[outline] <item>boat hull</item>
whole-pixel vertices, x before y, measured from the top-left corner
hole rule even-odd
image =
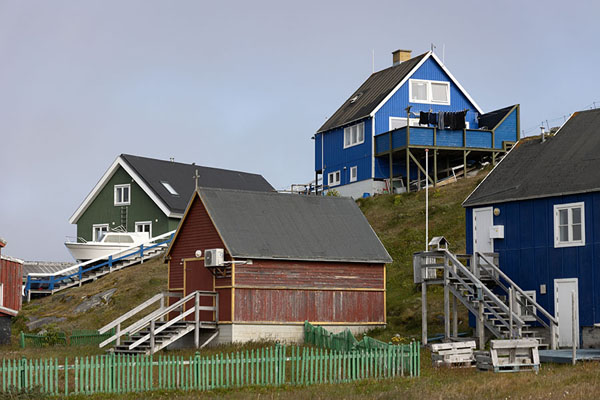
[[[81,261],[85,261],[93,259],[106,259],[107,261],[109,255],[128,248],[132,245],[130,244],[121,245],[112,243],[108,244],[87,242],[89,243],[74,243],[68,242],[64,244],[70,252],[74,259]]]

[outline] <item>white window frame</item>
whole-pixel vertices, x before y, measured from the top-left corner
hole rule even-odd
[[[450,82],[446,81],[423,80],[419,79],[409,79],[409,102],[414,103],[432,104],[447,105],[451,105],[450,92]],[[447,88],[447,101],[443,102],[433,100],[432,83],[445,85]],[[427,100],[421,100],[413,99],[413,92],[412,88],[413,86],[413,82],[417,83],[421,82],[426,83],[427,87]]]
[[[520,300],[522,296],[519,292],[515,291],[514,294],[515,296],[513,302],[513,307],[517,313],[525,321],[536,321],[535,315],[537,315],[537,309],[533,307],[533,313],[531,314],[527,313],[527,310],[522,309],[522,305],[518,302],[518,298]],[[537,302],[536,297],[536,290],[523,290],[524,293],[530,297],[531,297],[534,302]]]
[[[340,185],[341,177],[341,175],[340,170],[336,170],[338,171],[335,171],[328,173],[328,186],[330,187]],[[333,179],[336,178],[338,179]]]
[[[584,202],[575,202],[577,203],[559,204],[554,204],[554,247],[557,248],[566,247],[585,246],[585,206]],[[573,240],[572,237],[573,228],[572,215],[572,209],[581,208],[581,240]],[[567,223],[568,229],[568,240],[564,241],[560,241],[559,222],[559,210],[568,210],[568,219]]]
[[[389,117],[389,126],[388,126],[390,131],[394,129],[400,129],[406,126],[406,117]],[[416,126],[416,127],[423,126],[425,127],[429,125],[420,125],[419,123],[419,119],[417,118],[411,118],[409,119],[410,125],[411,127]],[[405,125],[399,128],[392,128],[393,124],[396,121],[404,122]]]
[[[114,186],[114,205],[117,206],[121,206],[130,205],[131,203],[131,185],[129,184],[120,184]],[[126,187],[128,194],[128,201],[124,202],[125,201],[118,201],[118,193],[119,189],[125,189]]]
[[[149,233],[149,237],[152,238],[152,221],[137,221],[139,222],[135,222],[135,232],[145,232],[143,231],[138,230],[138,227],[142,226],[149,225],[150,229],[148,233]]]
[[[179,194],[172,186],[169,182],[164,181],[160,181],[163,186],[171,195],[175,196],[179,196]]]
[[[356,182],[357,180],[358,175],[357,170],[357,166],[351,166],[349,172],[349,182]]]
[[[106,232],[107,234],[110,230],[110,225],[107,223],[103,223],[105,224],[93,224],[92,227],[92,241],[97,241],[97,237],[96,232],[97,228],[106,228]]]
[[[345,128],[344,127],[343,144],[344,149],[358,145],[362,144],[365,140],[364,122],[360,122],[362,123],[352,125]],[[352,129],[357,129],[356,135],[357,141],[353,143],[352,136]],[[362,140],[359,139],[359,135],[362,131]],[[351,139],[347,140],[348,136]]]

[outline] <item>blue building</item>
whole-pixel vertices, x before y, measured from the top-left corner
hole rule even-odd
[[[485,160],[495,162],[497,156],[503,155],[519,138],[519,106],[516,105],[485,114],[433,52],[427,52],[411,59],[411,51],[399,50],[393,53],[394,65],[371,75],[318,130],[315,136],[315,168],[316,180],[322,179],[324,190],[335,189],[343,195],[357,197],[367,193],[397,192],[421,187],[425,182],[425,162],[426,153],[430,160],[430,171],[427,179],[434,185],[441,179],[459,174],[466,174],[468,165]],[[439,126],[438,116],[440,112],[445,113],[462,113],[462,125]],[[420,112],[425,112],[435,116],[435,122],[422,123]]]
[[[576,113],[552,136],[545,139],[530,138],[519,141],[507,155],[465,201],[467,250],[469,254],[494,252],[498,254],[500,269],[547,311],[558,319],[559,346],[571,345],[573,321],[580,336],[574,339],[586,346],[599,346],[592,342],[595,324],[600,322],[600,109]],[[575,295],[576,312],[573,320],[572,305],[572,291]]]

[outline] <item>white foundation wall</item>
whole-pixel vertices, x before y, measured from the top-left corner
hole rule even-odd
[[[293,325],[288,325],[246,324],[230,324],[219,326],[219,334],[217,344],[222,344],[234,342],[239,343],[254,341],[269,340],[290,343],[303,343],[304,339],[304,325],[297,324]],[[377,325],[327,325],[319,325],[333,333],[338,333],[343,331],[347,328],[354,334],[360,334],[376,328],[385,328],[385,324]]]
[[[382,193],[385,188],[385,182],[381,181],[377,181],[373,179],[369,179],[361,181],[352,183],[340,186],[332,187],[331,190],[335,190],[342,196],[347,197],[351,197],[355,199],[362,197],[364,193],[368,193],[371,195]]]

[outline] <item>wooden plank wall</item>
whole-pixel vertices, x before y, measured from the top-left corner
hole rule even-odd
[[[21,309],[22,295],[22,264],[20,263],[4,259],[0,259],[0,281],[3,285],[3,306],[17,311]],[[0,315],[4,315],[1,312]]]

